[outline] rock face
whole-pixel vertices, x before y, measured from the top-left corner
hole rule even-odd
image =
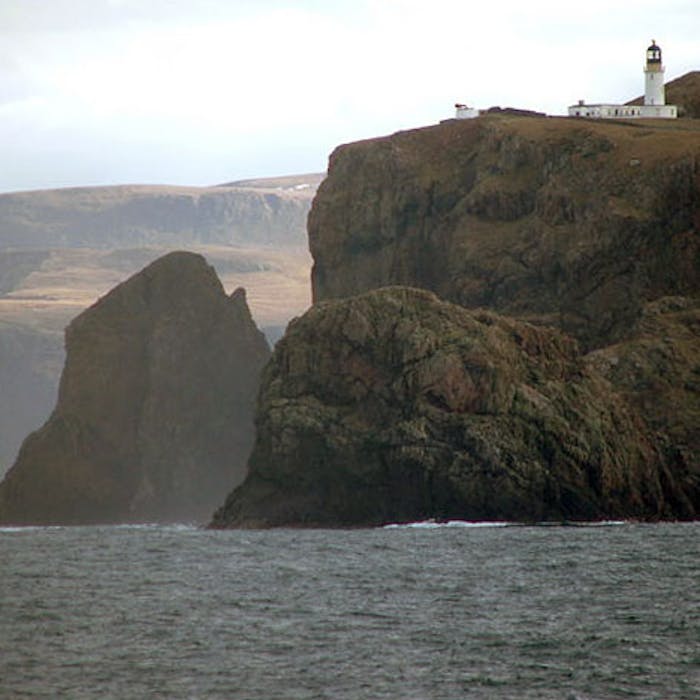
[[[252,413],[259,372],[269,355],[268,345],[252,321],[242,288],[227,297],[215,273],[198,254],[172,253],[158,260],[110,292],[72,322],[66,332],[67,357],[55,410],[46,424],[26,439],[16,462],[0,486],[0,521],[7,523],[83,523],[200,520],[208,517],[227,492],[245,476],[245,462],[252,440]]]
[[[661,298],[646,306],[640,319],[626,341],[599,350],[588,355],[590,362],[642,416],[653,432],[664,462],[680,488],[675,492],[685,494],[673,505],[678,517],[698,517],[700,513],[700,300],[681,297]]]
[[[471,311],[441,300],[428,291],[397,287],[377,290],[343,301],[319,303],[289,327],[264,372],[256,419],[257,435],[248,477],[214,516],[213,527],[250,527],[290,525],[364,525],[432,518],[544,520],[614,517],[680,517],[692,515],[687,482],[679,481],[663,459],[653,432],[626,399],[622,380],[615,385],[596,366],[615,366],[612,356],[597,356],[595,362],[579,353],[577,343],[560,332],[502,317],[487,311]],[[635,350],[624,350],[630,362]]]
[[[577,338],[587,350],[622,340],[640,316],[646,303],[664,296],[693,296],[700,293],[700,125],[691,120],[631,124],[491,115],[473,120],[457,121],[340,147],[331,157],[329,175],[320,188],[309,217],[309,235],[314,264],[312,277],[314,301],[344,297],[393,283],[430,289],[441,297],[467,307],[484,307],[541,324],[556,326]]]

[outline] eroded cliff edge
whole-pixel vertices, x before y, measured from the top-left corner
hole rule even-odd
[[[206,520],[228,491],[243,479],[253,434],[252,419],[259,372],[269,356],[269,346],[251,318],[242,288],[227,296],[215,272],[201,256],[190,253],[169,253],[120,285],[75,319],[66,330],[67,357],[55,410],[45,425],[27,438],[14,465],[0,486],[0,522],[28,524]]]
[[[332,155],[328,177],[319,190],[309,217],[315,307],[288,329],[264,375],[257,417],[258,432],[247,478],[215,515],[213,526],[364,525],[424,518],[504,519],[695,518],[700,512],[700,131],[694,122],[610,123],[491,115],[342,146]]]
[[[430,289],[445,299],[467,307],[484,307],[541,324],[556,326],[577,338],[588,349],[604,346],[625,337],[647,303],[663,296],[696,296],[700,291],[700,126],[696,121],[618,123],[552,118],[493,116],[458,121],[343,146],[331,156],[328,178],[321,185],[309,217],[309,239],[314,262],[312,278],[314,301],[345,297],[382,286],[400,284]]]

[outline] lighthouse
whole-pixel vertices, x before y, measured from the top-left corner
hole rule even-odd
[[[653,39],[646,52],[646,63],[644,67],[645,83],[645,90],[643,104],[630,103],[622,104],[603,103],[589,104],[582,99],[577,104],[568,107],[568,114],[572,117],[599,118],[607,119],[670,118],[677,118],[678,114],[677,106],[665,104],[664,69],[662,61],[662,53],[660,48]]]
[[[646,64],[644,68],[645,80],[645,88],[644,105],[665,105],[664,72],[664,68],[662,62],[662,55],[660,47],[656,43],[654,39],[648,48],[646,54]]]

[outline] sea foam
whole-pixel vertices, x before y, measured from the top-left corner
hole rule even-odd
[[[453,528],[476,528],[499,527],[506,527],[513,524],[505,521],[470,521],[454,520],[439,522],[431,520],[400,524],[398,523],[385,525],[383,529],[430,529]]]

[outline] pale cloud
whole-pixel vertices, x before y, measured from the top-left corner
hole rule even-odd
[[[0,189],[76,183],[87,173],[104,183],[129,179],[195,182],[323,168],[327,154],[337,143],[435,122],[451,115],[453,101],[465,101],[480,107],[511,105],[560,113],[579,97],[595,100],[629,99],[640,93],[643,52],[652,35],[664,46],[669,78],[698,67],[698,11],[694,0],[616,2],[592,0],[576,5],[541,0],[470,3],[460,0],[252,1],[232,0],[51,0],[4,0],[0,8],[0,147],[16,161],[23,159],[22,178],[0,173]],[[175,171],[173,153],[186,154]],[[79,169],[77,159],[84,158],[90,167]]]

